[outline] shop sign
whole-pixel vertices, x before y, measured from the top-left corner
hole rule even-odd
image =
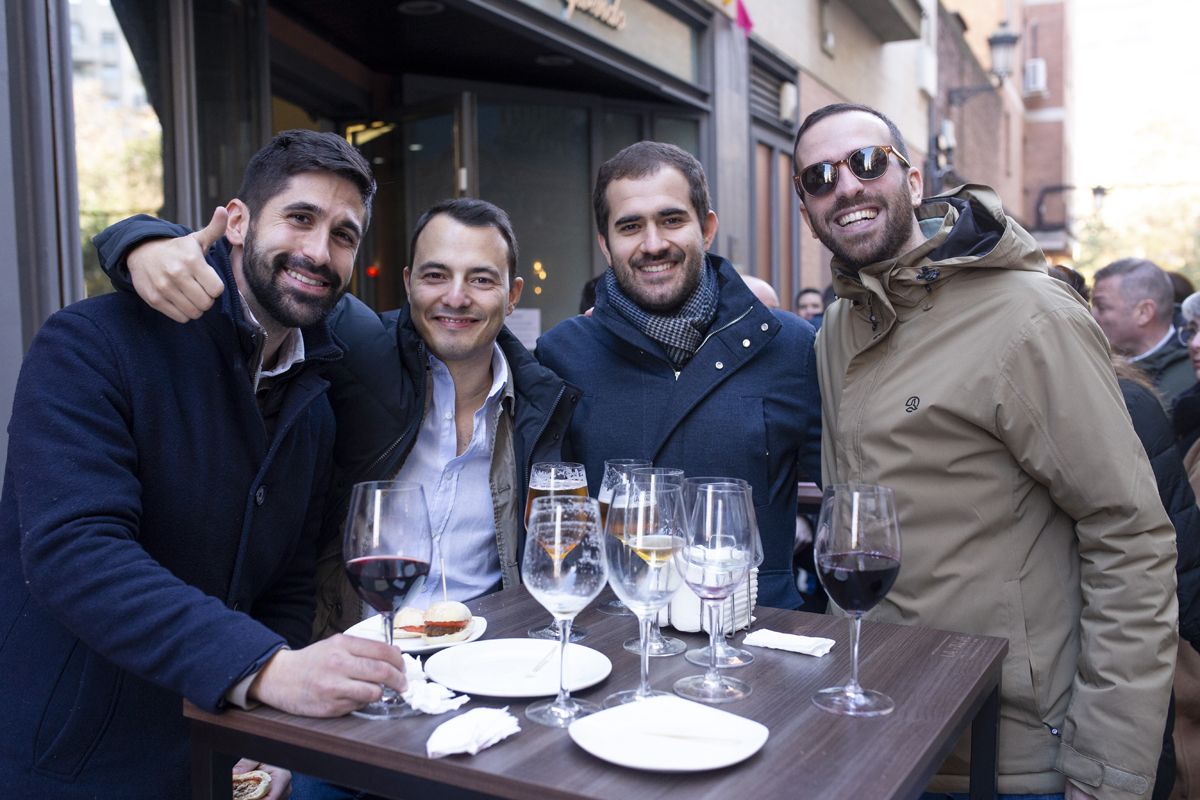
[[[586,13],[612,28],[619,31],[624,29],[626,20],[625,13],[621,8],[621,0],[562,0],[566,7],[564,17],[569,19],[576,10]]]

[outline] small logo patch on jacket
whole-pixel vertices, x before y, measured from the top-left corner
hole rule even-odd
[[[919,408],[920,402],[920,398],[914,395],[907,399],[905,403],[905,408],[907,413],[913,413]]]

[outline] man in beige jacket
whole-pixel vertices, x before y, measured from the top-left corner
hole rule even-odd
[[[922,203],[922,174],[911,165],[896,126],[871,108],[841,104],[817,110],[801,125],[794,154],[802,214],[815,235],[833,252],[832,273],[839,300],[828,309],[817,346],[824,421],[823,474],[826,483],[858,481],[890,485],[896,492],[904,549],[900,578],[871,618],[1008,638],[1009,652],[1003,667],[999,757],[1000,795],[1131,800],[1150,797],[1171,685],[1176,639],[1174,532],[1160,502],[1151,468],[1130,424],[1110,364],[1105,337],[1076,297],[1047,275],[1045,261],[1030,235],[1004,214],[994,191],[971,185]],[[966,791],[968,748],[963,741],[930,785],[931,797]]]

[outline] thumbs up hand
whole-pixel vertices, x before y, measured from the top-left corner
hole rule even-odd
[[[229,212],[223,207],[217,207],[206,227],[187,236],[171,239],[157,239],[143,242],[127,254],[126,262],[135,291],[148,305],[177,322],[183,323],[200,317],[224,291],[225,286],[219,275],[206,263],[205,254],[225,233]]]

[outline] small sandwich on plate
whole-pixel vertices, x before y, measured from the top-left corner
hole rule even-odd
[[[424,642],[431,644],[446,644],[464,640],[468,637],[472,615],[468,608],[462,603],[454,601],[444,601],[431,604],[424,614]]]
[[[232,777],[233,787],[232,796],[233,800],[259,800],[266,797],[270,790],[271,780],[270,774],[261,770],[254,770],[243,773],[235,774]]]
[[[425,611],[412,607],[403,607],[395,614],[393,625],[393,638],[416,638],[425,635]]]

